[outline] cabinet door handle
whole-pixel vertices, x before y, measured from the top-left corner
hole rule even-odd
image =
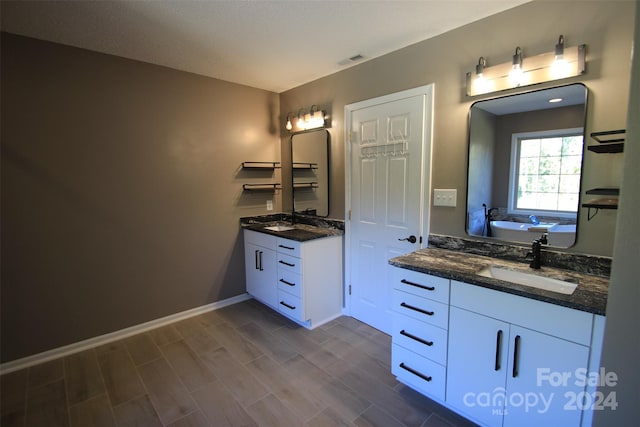
[[[403,369],[415,375],[428,382],[432,381],[432,377],[421,373],[410,367],[401,362],[399,366]]]
[[[287,285],[293,287],[297,285],[294,283],[289,282],[284,279],[279,279],[279,281]]]
[[[295,267],[295,264],[289,263],[282,260],[279,260],[279,263],[292,267]]]
[[[422,313],[430,316],[434,315],[434,312],[421,309],[417,307],[415,307],[405,303],[406,302],[402,302],[400,305],[403,307]]]
[[[259,270],[259,250],[255,250],[255,269],[258,270]]]
[[[262,271],[263,271],[263,261],[262,257],[263,251],[259,251],[259,270]]]
[[[290,247],[286,246],[280,244],[279,246],[278,244],[278,247],[289,250],[293,250],[295,249],[294,247]]]
[[[405,279],[403,279],[402,278],[401,283],[416,287],[427,290],[431,291],[435,290],[435,287],[432,287],[419,284],[409,281]]]
[[[498,330],[496,338],[496,345],[495,366],[495,371],[499,371],[501,368],[501,353],[503,330]]]
[[[433,341],[428,341],[407,332],[404,329],[400,331],[400,334],[428,346],[432,346],[433,345]]]
[[[280,301],[280,304],[292,310],[295,310],[296,307],[294,306],[292,306],[288,304],[283,301]]]
[[[514,343],[514,353],[513,366],[512,377],[515,378],[518,376],[519,354],[520,352],[519,346],[520,348],[520,342],[521,338],[518,334],[515,338]]]

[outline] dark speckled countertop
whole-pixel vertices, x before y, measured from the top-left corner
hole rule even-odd
[[[297,222],[293,224],[294,230],[279,231],[267,230],[265,227],[276,225],[283,225],[292,226],[291,221],[291,216],[288,214],[276,214],[270,215],[241,218],[241,227],[247,229],[288,239],[301,242],[332,236],[343,236],[343,221],[309,217],[302,215],[296,215]]]
[[[507,260],[446,249],[434,248],[428,248],[391,259],[389,263],[395,266],[476,285],[563,306],[605,316],[609,280],[605,277],[598,276],[562,269],[543,266],[539,271],[529,268],[528,263]],[[495,265],[507,268],[578,283],[576,290],[570,295],[566,295],[516,284],[478,275],[481,270],[490,265]]]
[[[243,228],[285,238],[291,240],[302,242],[331,236],[340,236],[344,233],[342,231],[334,228],[325,228],[311,225],[301,224],[295,224],[293,230],[277,231],[267,230],[265,227],[272,225],[277,225],[277,223],[268,224],[259,224],[243,225]]]

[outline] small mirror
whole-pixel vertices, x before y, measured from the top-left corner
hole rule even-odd
[[[324,129],[310,131],[293,135],[291,139],[292,179],[293,208],[295,212],[323,217],[327,217],[329,213],[329,159],[328,154],[330,139],[330,133]]]
[[[581,84],[570,85],[475,102],[470,108],[469,125],[469,156],[466,230],[469,235],[486,237],[511,242],[530,243],[544,233],[548,233],[549,245],[560,247],[570,247],[575,243],[580,192],[587,93],[587,88]]]

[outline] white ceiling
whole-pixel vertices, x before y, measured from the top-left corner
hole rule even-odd
[[[354,64],[338,65],[342,61],[358,54],[371,59],[524,3],[531,0],[332,0],[261,0],[218,0],[196,1],[187,0],[105,1],[82,0],[64,1],[2,0],[1,23],[4,31],[143,61],[280,93],[284,91],[338,71]]]

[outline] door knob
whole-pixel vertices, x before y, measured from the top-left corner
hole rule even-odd
[[[408,238],[398,239],[400,241],[408,241],[410,243],[416,243],[417,239],[414,235],[410,235]]]

